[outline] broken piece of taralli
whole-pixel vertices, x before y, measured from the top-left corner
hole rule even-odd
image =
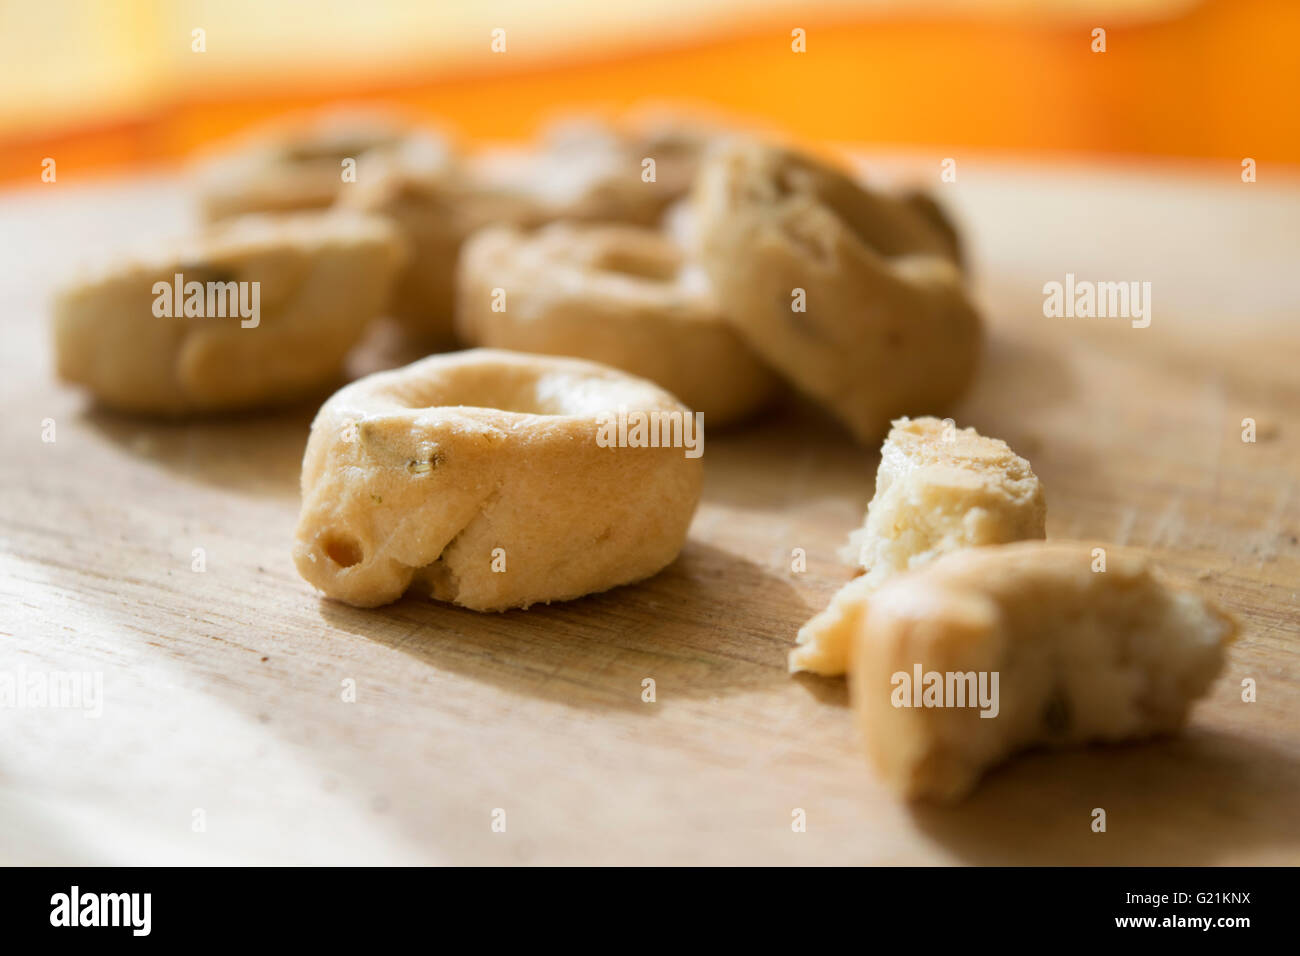
[[[843,675],[848,668],[851,638],[869,595],[894,575],[918,567],[943,554],[961,549],[1045,537],[1046,509],[1043,488],[1027,460],[1015,454],[1005,442],[933,417],[896,420],[882,448],[875,489],[863,526],[852,534],[844,557],[868,570],[866,574],[847,583],[834,597],[829,606],[801,628],[789,657],[789,669],[829,676]]]
[[[1235,633],[1235,621],[1206,600],[1165,583],[1138,553],[1106,548],[1101,562],[1093,545],[1074,542],[1021,542],[956,552],[890,581],[872,595],[855,629],[850,681],[852,702],[872,761],[881,778],[902,796],[952,802],[967,794],[986,770],[1023,749],[1133,740],[1173,732],[1182,725],[1192,701],[1204,693],[1221,669],[1225,646]]]

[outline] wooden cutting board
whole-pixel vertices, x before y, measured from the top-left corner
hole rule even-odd
[[[964,223],[991,332],[979,385],[952,414],[1029,456],[1048,491],[1049,534],[1148,547],[1171,574],[1221,602],[1243,622],[1225,671],[1180,738],[1147,744],[1028,755],[991,774],[968,802],[951,809],[903,806],[877,785],[860,751],[841,681],[787,675],[784,660],[795,632],[851,574],[835,555],[870,498],[877,457],[798,402],[741,431],[708,434],[704,497],[682,558],[651,581],[562,605],[488,616],[413,599],[368,612],[322,601],[296,576],[287,552],[296,514],[298,466],[313,408],[193,424],[164,424],[107,415],[52,379],[47,333],[49,289],[83,257],[144,233],[183,229],[189,212],[178,182],[159,176],[85,187],[62,169],[59,184],[1,196],[4,452],[0,467],[0,671],[102,673],[103,716],[27,708],[0,710],[0,855],[6,863],[1212,863],[1300,863],[1300,493],[1300,331],[1295,280],[1300,254],[1300,189],[1295,182],[1242,184],[1234,168],[1082,170],[973,160],[940,193]],[[1043,283],[1078,279],[1152,281],[1152,323],[1043,317]],[[890,175],[938,170],[938,157],[874,164]],[[1107,810],[1107,833],[1090,830],[1095,807]],[[1257,702],[1241,701],[1242,679],[1257,682]],[[1246,417],[1256,419],[1258,442],[1240,440]],[[807,551],[807,571],[791,570],[794,548]],[[656,681],[656,701],[642,701],[644,678]],[[806,833],[791,829],[796,808],[806,812]],[[194,549],[203,548],[206,571],[192,571]]]

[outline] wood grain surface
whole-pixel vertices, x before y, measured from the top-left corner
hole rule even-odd
[[[60,168],[60,184],[0,195],[3,446],[0,487],[0,671],[102,673],[103,716],[50,708],[0,709],[0,860],[9,863],[1300,863],[1300,424],[1300,330],[1295,282],[1300,255],[1300,187],[1239,182],[1236,169],[1053,169],[971,159],[939,193],[964,223],[990,331],[984,371],[953,417],[1006,440],[1030,459],[1047,488],[1050,534],[1148,547],[1168,573],[1222,602],[1244,625],[1224,672],[1179,738],[1138,745],[1025,755],[992,773],[968,802],[950,809],[901,805],[877,784],[861,754],[841,681],[786,674],[785,657],[796,630],[851,574],[835,555],[869,501],[877,458],[797,400],[743,430],[707,435],[704,498],[681,559],[653,580],[562,605],[487,616],[411,598],[373,611],[323,601],[298,578],[287,555],[296,515],[298,468],[313,408],[173,425],[109,415],[51,377],[48,292],[83,259],[145,234],[183,230],[190,212],[179,182],[159,176],[85,187]],[[1044,319],[1042,285],[1070,272],[1082,279],[1152,281],[1152,326],[1134,330],[1125,319]],[[938,166],[891,158],[873,164],[889,177]],[[1090,831],[1092,808],[1107,809],[1107,833]],[[385,342],[375,341],[367,363],[392,361]],[[1257,420],[1258,442],[1241,441],[1244,417]],[[1242,679],[1257,681],[1257,702],[1241,701]],[[807,571],[792,571],[792,549],[806,549]],[[807,812],[807,832],[792,831],[794,809]],[[656,681],[656,702],[642,702],[645,677]],[[491,829],[495,808],[506,811],[506,832]],[[356,681],[356,703],[341,699],[345,680]],[[206,571],[192,571],[194,548],[205,551]]]

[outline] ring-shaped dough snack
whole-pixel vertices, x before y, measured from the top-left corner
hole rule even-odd
[[[667,208],[687,194],[701,149],[670,139],[666,128],[647,134],[626,133],[597,120],[579,117],[554,123],[544,130],[538,147],[484,151],[465,160],[467,198],[482,203],[514,203],[514,212],[502,221],[525,226],[555,221],[613,222],[653,225],[658,222]],[[646,159],[656,160],[654,179],[650,179]],[[660,158],[665,164],[665,177],[657,175]],[[658,160],[653,153],[657,149],[663,154]]]
[[[732,141],[705,159],[695,191],[700,261],[711,278],[726,314],[762,359],[837,416],[864,444],[878,440],[894,416],[936,412],[960,396],[975,374],[980,340],[980,320],[964,290],[953,241],[911,202],[870,192],[839,172],[798,154],[750,142]]]
[[[453,310],[456,263],[464,237],[501,213],[499,208],[465,202],[462,185],[463,173],[459,159],[433,140],[416,138],[378,156],[369,164],[367,175],[340,195],[339,207],[388,218],[405,241],[410,257],[395,282],[386,313],[401,324],[406,333],[433,351],[453,347]]]
[[[381,112],[341,109],[285,121],[250,133],[200,165],[196,174],[201,213],[209,222],[249,213],[318,210],[331,206],[339,196],[367,178],[374,158],[413,141],[425,150],[447,151],[440,137],[425,131],[417,131],[397,118]],[[356,163],[351,179],[345,179],[344,160]]]
[[[434,348],[453,345],[453,315],[457,259],[462,243],[477,230],[490,225],[511,225],[529,230],[554,221],[635,223],[648,226],[658,221],[669,204],[685,195],[696,154],[682,146],[664,147],[666,179],[645,182],[642,178],[642,141],[623,137],[599,123],[563,123],[550,129],[538,148],[491,150],[468,156],[452,156],[435,141],[413,139],[385,152],[369,165],[367,176],[341,194],[340,203],[357,210],[391,218],[407,242],[412,254],[395,287],[390,312],[410,334]]]
[[[384,220],[332,212],[245,216],[222,222],[201,236],[144,250],[95,269],[59,294],[53,311],[57,370],[62,379],[86,386],[104,405],[127,411],[173,416],[283,403],[315,395],[339,381],[347,353],[359,341],[368,323],[380,314],[404,254],[399,238]]]
[[[531,234],[505,227],[482,230],[467,243],[460,258],[457,303],[457,331],[470,344],[595,360],[656,382],[703,416],[710,426],[721,426],[749,415],[771,395],[777,380],[723,318],[706,276],[688,261],[681,247],[661,230],[627,225],[591,225],[556,223]]]
[[[682,404],[654,384],[590,362],[482,349],[429,357],[401,369],[374,374],[343,388],[324,404],[313,423],[302,470],[302,506],[293,557],[302,576],[329,596],[360,607],[391,603],[413,587],[437,599],[477,610],[497,610],[570,599],[649,577],[670,563],[680,550],[698,500],[702,477],[701,462],[682,447],[648,447],[629,430],[621,445],[606,427],[620,415],[633,426],[639,413],[660,422],[692,418]]]

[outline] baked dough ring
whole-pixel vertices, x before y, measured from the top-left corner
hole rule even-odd
[[[368,178],[366,168],[371,158],[394,148],[414,137],[430,149],[445,148],[440,139],[429,133],[414,133],[409,126],[386,114],[366,111],[338,110],[278,123],[252,133],[198,166],[197,183],[201,214],[210,222],[248,213],[317,210],[331,206],[341,193],[355,185],[342,180],[342,160],[350,158],[358,162],[358,183]]]
[[[544,130],[538,148],[485,151],[466,160],[468,200],[512,203],[515,209],[504,221],[520,225],[535,225],[555,221],[616,222],[650,225],[657,223],[667,208],[686,194],[690,187],[699,149],[673,137],[663,128],[641,134],[625,134],[595,119],[577,118],[556,122]],[[656,160],[656,179],[650,183],[643,179],[643,162],[648,158]],[[660,159],[664,164],[664,176],[658,176]]]
[[[65,380],[87,386],[102,404],[122,410],[171,416],[282,403],[307,397],[337,383],[347,354],[381,310],[404,253],[399,239],[383,220],[329,212],[240,217],[221,224],[201,236],[152,249],[101,268],[62,290],[54,306],[54,340],[58,375]],[[203,315],[185,315],[174,308],[175,296],[154,291],[158,283],[174,290],[176,274],[182,275],[182,292],[196,281],[205,289]],[[233,298],[213,296],[218,289],[243,292],[251,314],[255,288],[258,316],[244,320]]]
[[[627,225],[587,225],[556,223],[531,234],[506,227],[480,231],[465,245],[460,259],[457,302],[457,332],[466,343],[596,360],[658,383],[706,418],[711,427],[724,425],[750,414],[771,395],[776,379],[724,319],[706,277],[686,259],[680,246],[660,230]],[[493,292],[504,291],[504,311]]]
[[[597,123],[567,123],[552,127],[539,148],[488,151],[472,156],[453,156],[436,141],[413,139],[382,153],[368,166],[368,175],[340,195],[341,205],[392,219],[412,250],[411,260],[398,279],[389,311],[409,333],[433,349],[452,346],[457,257],[463,241],[477,230],[494,223],[531,229],[553,221],[626,222],[647,225],[657,222],[666,207],[685,193],[694,155],[684,145],[663,146],[666,178],[648,184],[641,180],[642,145],[659,145],[660,139],[626,139]]]
[[[486,612],[574,598],[650,577],[671,562],[680,550],[700,494],[701,461],[674,447],[602,447],[599,436],[604,416],[619,410],[689,414],[679,402],[651,383],[593,363],[483,349],[429,357],[401,369],[375,374],[344,387],[323,405],[313,424],[303,463],[301,511],[293,557],[302,577],[331,597],[363,608],[394,601],[414,585],[439,600]]]
[[[847,670],[854,631],[869,595],[892,576],[920,566],[940,555],[964,548],[1045,538],[1046,508],[1042,486],[1027,460],[1015,454],[1004,441],[979,435],[974,428],[958,429],[936,418],[897,419],[882,447],[875,492],[862,527],[851,534],[846,557],[868,571],[845,585],[826,608],[802,627],[789,657],[790,671],[808,671],[826,676],[842,675]]]
[[[872,193],[839,172],[794,153],[750,142],[732,141],[705,160],[695,191],[702,262],[729,317],[762,358],[837,416],[864,443],[876,442],[897,415],[935,412],[958,397],[970,383],[977,364],[980,330],[978,315],[963,290],[953,242],[909,201]],[[796,288],[805,290],[806,312],[794,311]]]
[[[889,581],[871,596],[857,632],[850,673],[851,696],[871,759],[886,783],[906,797],[954,801],[967,793],[986,769],[1024,748],[1132,740],[1175,731],[1182,725],[1192,700],[1204,693],[1222,667],[1225,646],[1235,632],[1235,621],[1204,599],[1166,585],[1137,553],[1107,547],[1105,571],[1097,570],[1092,545],[1076,542],[1023,542],[958,551]],[[951,674],[986,674],[986,690],[992,690],[992,673],[998,673],[997,696],[987,695],[997,716],[980,717],[980,706],[955,706],[952,697],[930,707],[900,675],[913,679],[919,666],[922,674]]]
[[[432,350],[453,347],[453,306],[457,254],[466,235],[500,213],[495,208],[464,203],[461,184],[463,176],[458,158],[432,139],[413,139],[374,158],[368,168],[368,175],[340,194],[339,206],[388,219],[404,238],[410,258],[396,279],[387,312],[404,327],[406,332]]]

